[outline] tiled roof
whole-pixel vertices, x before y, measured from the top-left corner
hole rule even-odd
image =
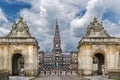
[[[52,54],[54,53],[50,52],[45,52],[44,55],[44,57],[52,57],[53,55]],[[63,54],[62,52],[62,57],[70,57],[71,56],[69,52],[64,52]]]
[[[62,53],[62,57],[70,57],[70,53]]]
[[[44,52],[44,57],[52,57],[52,53],[48,52],[46,52],[45,54]]]

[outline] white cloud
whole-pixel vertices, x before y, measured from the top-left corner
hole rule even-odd
[[[119,32],[120,29],[119,24],[114,24],[116,23],[110,22],[110,21],[106,19],[107,20],[103,20],[104,27],[110,35],[116,37],[120,37],[120,30]]]
[[[71,21],[71,30],[73,33],[73,35],[77,36],[77,35],[81,36],[78,34],[80,32],[75,32],[79,29],[83,29],[84,31],[84,26],[86,28],[90,21],[92,21],[93,18],[96,17],[99,19],[101,19],[102,16],[105,11],[105,9],[102,4],[100,0],[89,0],[87,4],[86,11],[86,12],[82,18],[76,18]]]
[[[23,9],[19,12],[20,16],[22,16],[28,24],[28,25],[30,28],[31,34],[36,37],[40,45],[41,49],[46,50],[51,50],[53,47],[53,38],[54,34],[55,24],[56,19],[58,19],[61,38],[61,45],[63,50],[66,51],[66,49],[71,50],[76,48],[77,46],[77,44],[80,39],[86,32],[86,27],[88,26],[89,22],[91,22],[94,17],[97,17],[101,22],[101,18],[102,20],[104,14],[107,10],[111,10],[111,12],[113,12],[119,15],[120,15],[120,8],[118,8],[118,6],[120,3],[120,1],[119,0],[113,1],[115,0],[108,1],[110,0],[4,0],[7,2],[11,4],[17,3],[20,2],[31,4],[32,7],[29,9]],[[120,27],[119,29],[120,19],[118,18],[117,18],[119,23],[118,24],[110,21],[111,20],[105,19],[102,21],[106,30],[110,35],[115,36],[120,36],[120,31],[119,33]],[[11,22],[6,18],[6,14],[3,12],[1,8],[0,9],[0,32],[1,32],[0,36],[2,36],[6,34],[10,31],[11,26]],[[85,10],[85,13],[82,13],[83,10]],[[83,14],[83,16],[80,15]]]
[[[7,20],[6,16],[1,8],[0,9],[0,36],[5,36],[9,31],[10,27],[9,26],[11,25],[9,21]]]
[[[49,49],[52,49],[53,43],[52,45],[54,32],[56,20],[57,18],[59,22],[59,26],[61,34],[62,47],[64,50],[72,48],[76,49],[74,48],[76,48],[75,43],[76,45],[77,41],[76,42],[71,39],[75,36],[72,36],[71,34],[70,29],[69,22],[75,18],[77,13],[78,13],[84,9],[85,9],[86,4],[84,4],[88,1],[86,0],[84,0],[82,3],[82,0],[75,0],[77,1],[69,0],[65,0],[67,1],[61,0],[38,0],[40,1],[36,0],[34,0],[29,3],[33,6],[32,7],[31,9],[24,9],[20,11],[20,15],[23,16],[23,17],[28,23],[30,27],[31,33],[39,39],[40,35],[44,35],[45,37],[45,41],[40,42],[40,47],[43,49],[47,49],[44,47],[49,47]],[[70,38],[68,42],[67,39],[69,38]],[[63,33],[61,32],[65,32],[65,34]],[[68,34],[69,31],[69,36]],[[66,31],[67,29],[67,33]],[[72,41],[72,45],[71,43]],[[65,36],[67,37],[64,37]]]
[[[6,18],[4,13],[0,7],[0,21],[3,22],[8,22],[7,18]]]
[[[81,36],[80,33],[81,35],[80,31],[82,31],[83,36],[85,33],[83,35],[83,33],[86,29],[87,25],[88,27],[89,22],[91,22],[94,17],[97,17],[99,20],[100,22],[105,12],[109,9],[114,12],[116,13],[120,13],[119,10],[120,12],[120,8],[118,6],[120,3],[120,1],[119,0],[113,1],[115,0],[108,1],[110,0],[89,0],[87,4],[86,11],[86,12],[82,18],[77,18],[73,19],[70,23],[71,23],[71,27],[72,35],[79,36],[77,37]],[[112,23],[112,25],[113,23],[115,28],[117,26],[115,25],[118,25],[113,22],[108,21],[106,24]],[[112,29],[111,33],[113,31]]]
[[[56,19],[60,20],[59,21],[59,26],[61,33],[62,48],[65,50],[67,48],[70,50],[77,47],[77,44],[81,37],[82,36],[86,33],[86,27],[88,26],[89,22],[91,22],[94,17],[97,17],[100,22],[105,12],[109,9],[114,12],[120,14],[120,7],[119,9],[117,5],[118,5],[120,4],[120,2],[119,0],[113,1],[115,0],[108,1],[110,0],[27,0],[32,6],[30,9],[24,9],[20,11],[20,16],[23,16],[24,18],[27,22],[30,27],[31,32],[33,36],[37,36],[37,40],[38,39],[40,44],[40,46],[42,49],[46,49],[47,48],[49,50],[53,48],[53,39],[55,24]],[[103,23],[105,27],[111,35],[118,35],[117,33],[113,33],[113,31],[120,29],[119,28],[117,24],[108,20],[103,20]],[[80,14],[82,10],[86,10],[86,11],[83,16],[77,16],[75,15]],[[40,39],[43,34],[45,40],[41,41],[39,39]],[[26,2],[26,0],[21,0],[23,1],[21,2]],[[110,27],[111,26],[113,27]]]

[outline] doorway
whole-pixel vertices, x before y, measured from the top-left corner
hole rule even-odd
[[[22,69],[23,71],[24,68],[24,58],[22,54],[18,53],[17,53],[13,55],[12,60],[12,75],[20,75]]]
[[[103,54],[99,53],[98,53],[94,55],[93,58],[93,73],[100,75],[102,74],[102,70],[106,69],[105,68],[105,58]]]

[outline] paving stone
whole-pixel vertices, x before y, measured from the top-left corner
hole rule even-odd
[[[9,80],[29,80],[34,78],[35,77],[31,77],[19,76],[9,76]]]
[[[79,80],[78,77],[79,76],[71,75],[59,75],[61,76],[55,75],[49,75],[45,76],[47,75],[43,75],[39,77],[38,77],[32,80]]]
[[[61,75],[55,74],[57,75],[53,74],[51,75],[41,75],[38,77],[31,77],[17,76],[12,76],[8,77],[11,79],[9,80],[111,80],[113,79],[108,79],[106,75],[106,77],[100,76],[83,76],[83,78],[81,79],[77,77],[79,76],[75,75]]]

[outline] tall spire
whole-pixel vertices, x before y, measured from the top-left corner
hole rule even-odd
[[[61,53],[61,42],[60,38],[59,29],[58,20],[56,20],[56,25],[54,38],[53,43],[54,41],[53,50],[59,50]]]
[[[56,29],[55,30],[59,31],[59,29],[58,26],[59,28],[58,23],[58,18],[56,21]]]

